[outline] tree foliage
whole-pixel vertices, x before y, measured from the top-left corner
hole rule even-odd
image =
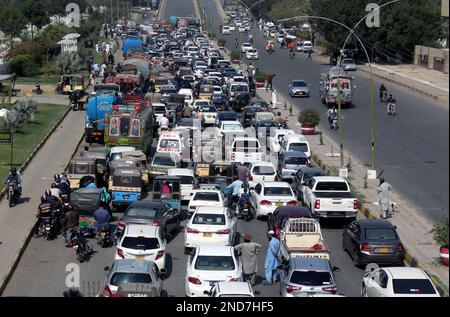
[[[9,37],[11,42],[11,47],[13,38],[18,37],[21,33],[25,27],[26,19],[18,8],[10,5],[8,5],[3,7],[0,11],[0,29],[5,35]]]

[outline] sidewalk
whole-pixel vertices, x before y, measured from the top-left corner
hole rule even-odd
[[[63,170],[77,145],[84,131],[84,112],[69,112],[67,116],[39,151],[23,173],[23,196],[20,204],[12,208],[8,208],[8,201],[5,199],[0,202],[0,293],[1,294],[9,278],[18,262],[30,236],[30,233],[36,221],[36,217],[37,207],[40,202],[40,198],[44,191],[49,188],[52,177],[56,172]],[[67,104],[67,97],[51,98],[47,96],[32,97],[37,101],[41,102],[58,103]]]

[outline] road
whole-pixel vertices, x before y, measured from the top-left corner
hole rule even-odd
[[[193,0],[165,0],[166,4],[165,11],[162,16],[166,19],[170,17],[171,16],[182,16],[186,17],[191,16],[195,16],[195,10],[193,4]]]
[[[398,193],[410,200],[423,216],[433,222],[437,222],[449,215],[449,166],[448,162],[449,152],[449,118],[448,107],[438,101],[425,97],[400,86],[388,83],[387,87],[398,101],[398,117],[392,118],[387,116],[385,107],[376,100],[375,109],[375,159],[378,172],[383,171],[383,175]],[[321,130],[327,129],[326,107],[321,104],[319,93],[320,74],[326,72],[329,67],[314,57],[312,62],[306,61],[307,54],[297,53],[295,60],[289,60],[288,51],[277,48],[272,56],[265,52],[265,39],[256,27],[252,32],[256,47],[260,54],[260,59],[254,64],[262,70],[276,74],[274,81],[274,88],[283,95],[288,95],[288,86],[293,79],[304,79],[309,84],[312,95],[309,99],[292,99],[292,104],[297,107],[316,109],[322,113]],[[343,125],[345,157],[356,156],[370,168],[370,102],[369,77],[366,73],[356,72],[352,74],[355,78],[354,83],[357,87],[354,94],[354,108],[343,110]],[[208,26],[210,31],[219,34],[220,21],[214,1],[201,0],[202,5],[206,8],[207,18],[212,20],[212,25]],[[241,35],[233,31],[231,35],[218,35],[218,38],[226,38],[226,47],[230,50],[235,50],[234,43],[236,37],[241,43],[247,41],[247,33]],[[381,82],[375,79],[375,94],[377,97]],[[339,132],[332,132],[333,139],[338,141]]]

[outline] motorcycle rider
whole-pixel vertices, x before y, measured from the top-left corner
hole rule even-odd
[[[292,60],[295,56],[295,52],[293,48],[291,48],[289,54],[289,55]]]
[[[166,114],[163,114],[163,115],[159,121],[160,129],[160,131],[167,130],[169,129],[169,119],[168,119]]]
[[[62,193],[61,188],[60,190],[55,182],[54,181],[51,185],[50,192],[52,196],[57,197],[62,203]]]
[[[229,188],[231,190],[229,196],[228,204],[228,208],[231,208],[233,203],[234,203],[238,202],[239,198],[240,190],[243,184],[244,184],[242,180],[238,179],[236,179],[233,183],[228,186],[228,190]]]
[[[392,97],[392,94],[388,100],[389,100],[388,103],[388,108],[387,110],[389,115],[395,115],[396,111],[396,99]]]
[[[51,204],[52,210],[56,210],[56,209],[60,208],[61,204],[61,198],[53,195],[51,190],[46,190],[44,197],[47,202]]]
[[[237,38],[235,38],[235,47],[238,48],[239,44],[239,42]]]
[[[284,123],[285,120],[284,119],[281,114],[281,112],[277,112],[277,115],[275,117],[275,121],[280,124]]]
[[[16,194],[20,197],[22,193],[22,179],[20,174],[15,167],[12,167],[5,182],[6,186],[7,185],[11,184],[15,186],[15,188]]]
[[[101,201],[100,203],[100,207],[95,211],[93,215],[96,222],[94,224],[94,228],[96,233],[97,233],[103,228],[109,231],[110,231],[111,227],[110,226],[111,216],[107,209],[106,210],[107,207],[105,202]]]
[[[380,94],[380,101],[383,102],[385,95],[387,91],[387,89],[385,85],[383,84],[385,83],[382,83],[379,90]]]
[[[250,34],[249,33],[248,38],[249,43],[253,44],[253,36],[254,35]]]
[[[66,177],[62,178],[61,175],[57,174],[55,174],[54,177],[54,181],[59,189],[60,189],[62,195],[66,195],[69,196],[71,192],[70,185]]]
[[[250,197],[248,192],[248,188],[246,187],[244,187],[244,191],[241,195],[239,199],[238,206],[239,206],[238,211],[240,212],[242,210],[243,206],[245,203],[250,204]]]
[[[332,129],[333,119],[337,113],[336,107],[334,106],[328,110],[327,112],[328,120],[330,125],[330,129],[331,127]]]
[[[79,215],[78,211],[75,210],[71,204],[69,204],[66,208],[68,210],[65,215],[62,222],[63,222],[65,236],[66,247],[70,247],[71,245],[71,238],[73,233],[78,231],[79,227]]]

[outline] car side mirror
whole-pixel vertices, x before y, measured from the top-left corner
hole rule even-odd
[[[397,226],[394,226],[394,229],[397,230]]]

